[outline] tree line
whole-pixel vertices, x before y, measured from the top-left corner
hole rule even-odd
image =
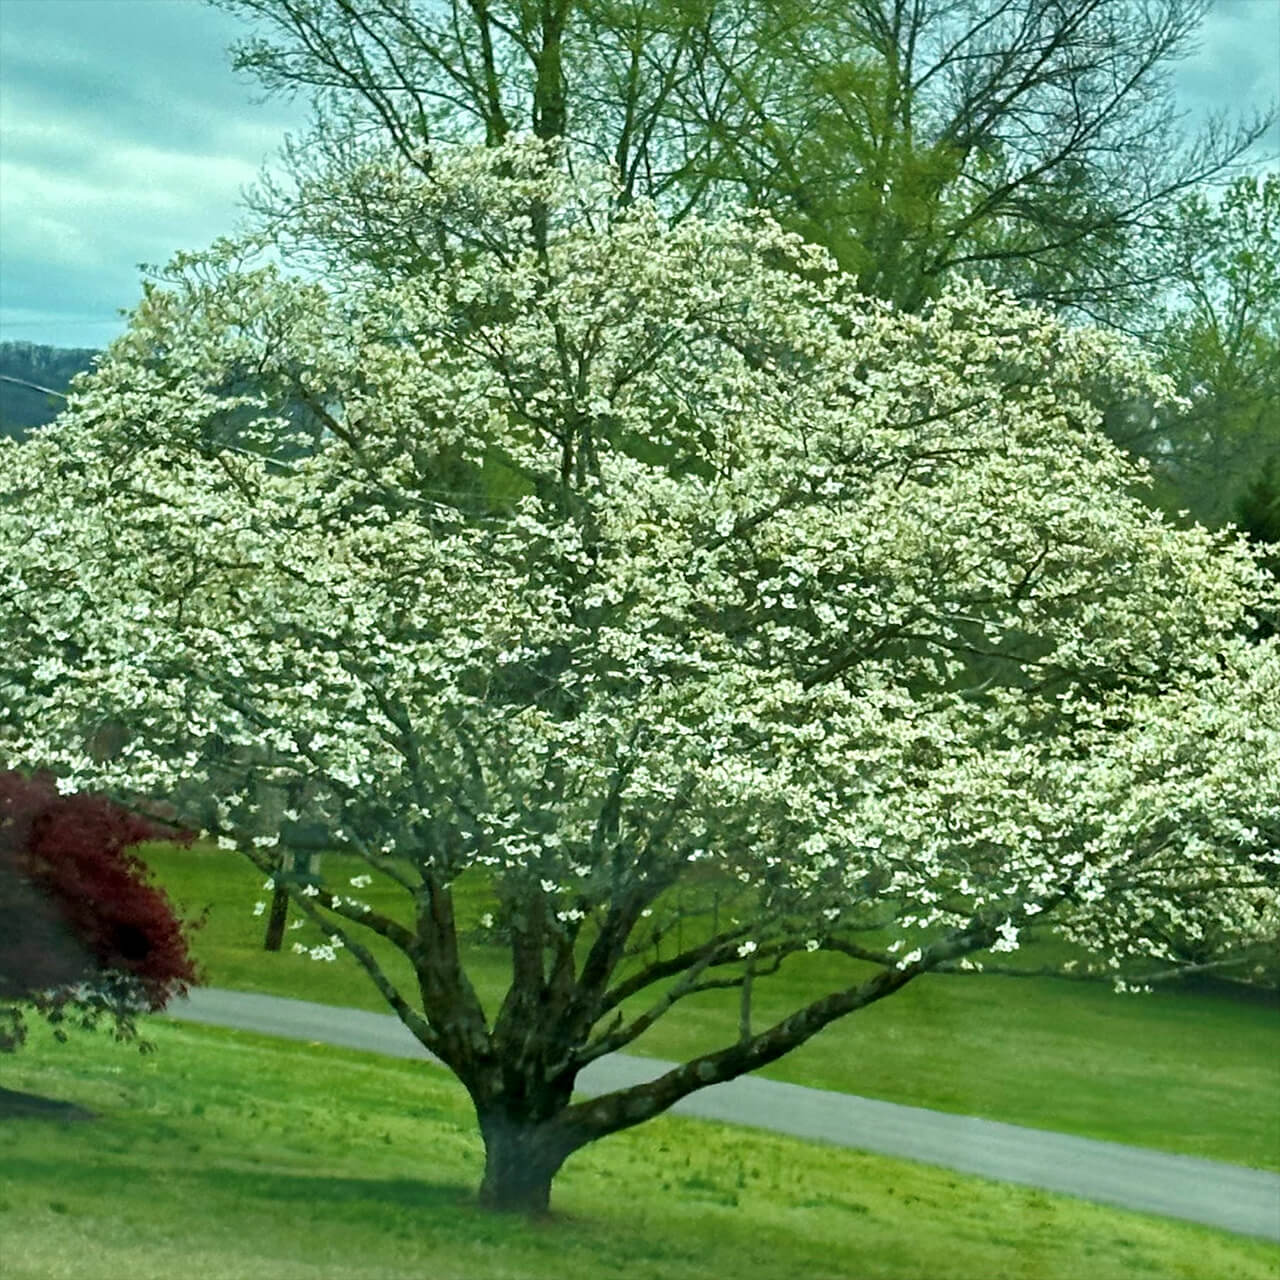
[[[0,341],[0,435],[18,438],[52,420],[62,408],[62,398],[46,392],[65,393],[75,376],[90,369],[97,351],[92,349],[66,348],[20,341]]]

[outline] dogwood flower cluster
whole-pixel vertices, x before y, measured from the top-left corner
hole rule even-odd
[[[204,825],[267,869],[282,828],[265,796],[288,793],[297,816],[437,905],[459,876],[481,875],[513,943],[589,937],[609,919],[625,923],[636,964],[680,884],[721,885],[724,905],[698,964],[762,966],[792,951],[838,949],[913,972],[1050,929],[1118,963],[1167,953],[1171,930],[1263,937],[1280,922],[1280,659],[1276,641],[1251,639],[1252,616],[1277,607],[1276,587],[1232,539],[1172,527],[1133,496],[1144,477],[1097,429],[1102,401],[1168,395],[1128,346],[963,284],[916,317],[852,296],[822,256],[764,219],[667,223],[643,203],[622,210],[524,145],[417,172],[363,174],[422,234],[415,265],[317,284],[230,242],[174,259],[57,422],[0,453],[0,757],[6,767],[52,767],[68,785],[137,796],[202,797]],[[312,887],[304,908],[333,927],[322,954],[362,923],[398,937],[377,912]]]

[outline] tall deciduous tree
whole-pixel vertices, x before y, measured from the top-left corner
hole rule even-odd
[[[120,1038],[134,1038],[136,1014],[160,1009],[197,977],[183,925],[163,891],[150,883],[149,871],[127,850],[143,841],[173,837],[173,830],[143,820],[101,796],[62,793],[52,780],[0,772],[0,1050],[15,1050],[25,1038],[25,1011],[34,1009],[61,1030],[70,1020],[87,1027],[107,1018]]]
[[[299,908],[364,967],[397,1015],[469,1090],[487,1150],[482,1199],[500,1208],[543,1209],[560,1164],[582,1145],[650,1118],[696,1090],[765,1065],[925,973],[996,963],[1042,932],[1082,946],[1126,983],[1167,963],[1169,926],[1258,938],[1276,927],[1280,815],[1280,651],[1241,639],[1242,619],[1280,603],[1243,548],[1199,530],[1178,531],[1126,493],[1137,473],[1100,432],[1091,395],[1100,378],[1126,396],[1166,391],[1117,340],[1064,326],[972,285],[948,293],[916,317],[858,299],[831,262],[766,219],[668,222],[533,144],[360,175],[432,247],[434,270],[396,280],[353,263],[336,290],[246,260],[227,245],[176,260],[61,418],[28,443],[0,446],[0,751],[8,762],[57,768],[69,783],[159,795],[202,782],[219,838],[270,872],[294,825],[314,821],[406,894],[403,913],[373,911],[355,884],[292,886]],[[738,1034],[646,1083],[575,1103],[574,1082],[592,1060],[632,1043],[689,997],[716,987],[740,992]],[[251,361],[315,417],[320,446],[280,463],[228,445],[210,423],[245,408],[226,375]],[[817,952],[848,967],[780,1021],[761,1019],[754,997],[776,972],[808,964]],[[468,974],[468,948],[483,940],[506,949],[510,981],[487,1005]],[[109,759],[73,748],[103,718],[133,731]],[[261,785],[296,788],[297,806],[264,831]],[[365,943],[372,934],[401,952],[413,977],[403,984]],[[287,431],[264,395],[257,424],[266,443]]]
[[[1185,192],[1227,170],[1264,128],[1264,120],[1218,121],[1194,141],[1182,137],[1168,82],[1170,69],[1192,46],[1207,0],[671,0],[214,0],[257,24],[257,33],[237,46],[236,62],[274,92],[315,94],[323,107],[318,132],[291,151],[301,189],[275,192],[266,201],[307,211],[330,232],[341,226],[371,254],[420,248],[414,226],[393,226],[375,199],[335,209],[331,190],[307,180],[317,153],[336,160],[383,147],[412,165],[429,165],[459,139],[498,144],[513,134],[572,138],[576,149],[615,169],[619,200],[648,195],[673,214],[730,201],[769,208],[787,226],[829,249],[864,292],[916,310],[955,272],[981,276],[1020,295],[1095,312],[1131,302],[1159,284],[1142,255],[1129,252]]]
[[[1155,313],[1145,316],[1148,341],[1190,407],[1174,419],[1150,416],[1133,443],[1151,459],[1161,477],[1167,501],[1208,523],[1220,524],[1234,517],[1247,486],[1259,480],[1270,459],[1280,458],[1280,174],[1242,177],[1213,200],[1200,193],[1183,201],[1160,255],[1164,284]]]

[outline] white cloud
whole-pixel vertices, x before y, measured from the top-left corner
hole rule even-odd
[[[223,50],[244,29],[235,19],[190,0],[0,0],[3,88],[0,92],[0,278],[3,284],[0,336],[75,345],[98,344],[121,330],[119,311],[138,297],[138,263],[164,263],[178,248],[198,248],[235,228],[242,189],[255,181],[289,129],[305,121],[304,108],[277,103],[254,105],[255,86],[232,73]]]
[[[1188,113],[1191,126],[1200,126],[1211,114],[1250,115],[1280,106],[1280,0],[1216,0],[1198,33],[1196,49],[1176,70],[1172,81],[1180,104]],[[1275,165],[1280,159],[1280,118],[1251,152],[1251,161]]]

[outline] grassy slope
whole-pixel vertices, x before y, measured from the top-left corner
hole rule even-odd
[[[758,1280],[920,1280],[1124,1280],[1143,1275],[1169,1280],[1275,1280],[1280,1250],[1267,1244],[936,1170],[722,1126],[665,1117],[575,1155],[557,1182],[554,1218],[541,1224],[493,1217],[473,1207],[481,1153],[461,1090],[433,1068],[340,1050],[285,1044],[240,1033],[157,1024],[158,1052],[146,1059],[99,1036],[59,1047],[40,1034],[27,1052],[2,1064],[4,1084],[73,1099],[100,1112],[97,1121],[0,1120],[0,1236],[5,1280],[164,1280],[189,1273],[205,1280],[558,1280],[567,1275],[643,1280],[693,1280],[736,1275]]]
[[[1280,1170],[1280,1015],[1274,1005],[1227,997],[1166,992],[1144,997],[1119,997],[1099,984],[964,975],[920,979],[900,994],[834,1025],[813,1041],[762,1073],[775,1078],[891,1100]],[[345,955],[335,965],[261,951],[263,921],[249,914],[253,899],[263,896],[260,877],[238,856],[156,848],[147,853],[161,881],[192,908],[212,904],[209,924],[196,940],[211,983],[386,1011],[364,973]],[[736,994],[716,993],[683,1003],[632,1048],[635,1052],[673,1058],[729,1042],[736,1036]],[[761,1019],[784,1016],[817,991],[833,989],[848,972],[832,957],[799,957],[796,966],[762,986],[756,1008]],[[479,990],[490,998],[503,989],[504,957],[497,948],[476,946],[468,959]],[[364,865],[330,857],[323,867],[332,884],[341,886]],[[397,904],[398,890],[376,886],[359,893],[380,906]],[[310,927],[286,935],[288,940],[318,941]],[[482,903],[463,903],[462,912],[481,910]]]

